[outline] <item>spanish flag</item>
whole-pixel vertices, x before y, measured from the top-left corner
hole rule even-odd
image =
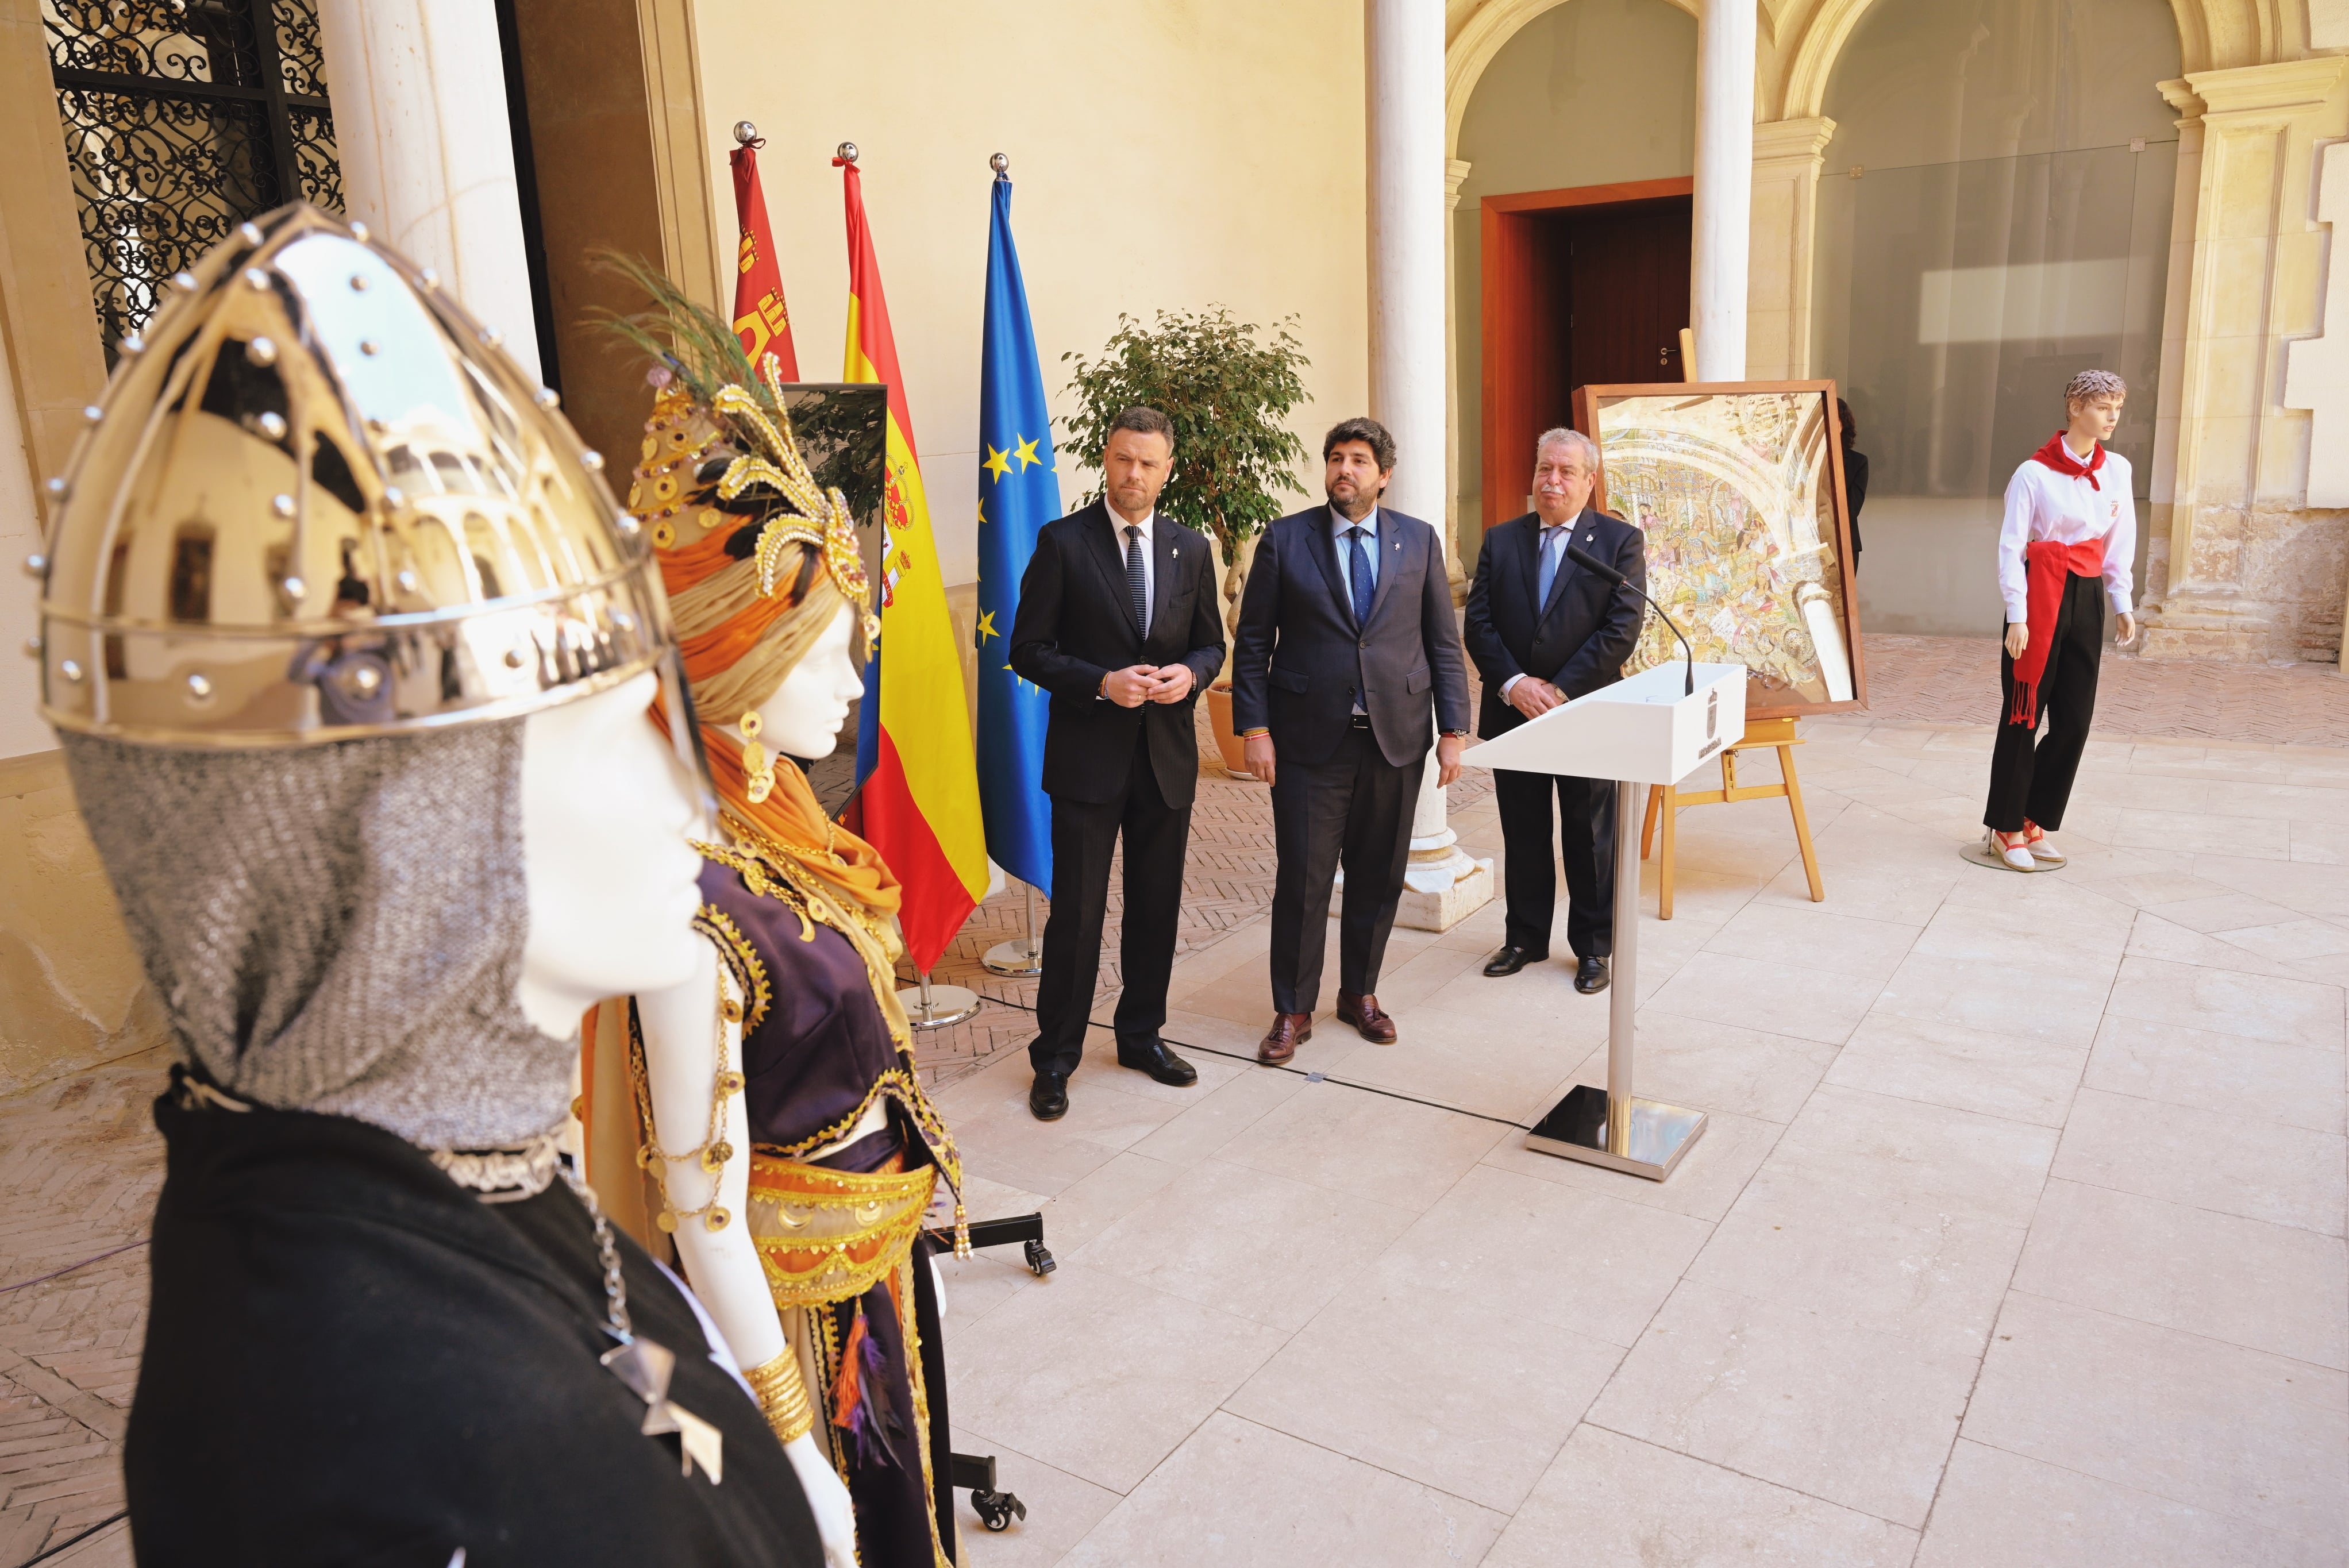
[[[928,972],[985,893],[989,881],[973,744],[960,663],[948,614],[936,536],[931,527],[905,390],[861,193],[861,173],[853,160],[835,158],[843,172],[850,282],[843,381],[886,384],[887,395],[882,555],[879,581],[881,634],[866,673],[857,762],[861,833],[878,849],[905,891],[899,916],[909,956],[919,972]]]
[[[730,156],[739,225],[738,276],[732,325],[753,367],[770,352],[777,356],[782,380],[796,383],[800,374],[754,151],[765,142],[761,137],[739,147]]]

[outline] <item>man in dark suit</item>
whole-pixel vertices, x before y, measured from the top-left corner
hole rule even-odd
[[[1053,879],[1038,996],[1030,1109],[1039,1119],[1057,1119],[1068,1110],[1067,1080],[1080,1063],[1096,983],[1112,856],[1121,831],[1124,840],[1124,900],[1121,947],[1123,987],[1113,1021],[1119,1061],[1166,1085],[1190,1087],[1197,1074],[1161,1039],[1198,764],[1193,714],[1197,691],[1216,677],[1226,653],[1212,551],[1205,536],[1154,511],[1173,465],[1173,427],[1158,409],[1133,407],[1116,416],[1102,459],[1104,497],[1042,528],[1023,580],[1009,655],[1014,672],[1051,694],[1041,786],[1052,799]]]
[[[1249,572],[1235,641],[1233,711],[1250,771],[1272,787],[1278,865],[1271,919],[1270,971],[1276,1017],[1257,1053],[1268,1066],[1287,1062],[1310,1033],[1324,960],[1326,915],[1337,867],[1345,867],[1337,1017],[1376,1044],[1394,1041],[1396,1026],[1378,1006],[1374,990],[1402,889],[1414,807],[1430,744],[1435,743],[1442,784],[1457,778],[1469,716],[1464,662],[1439,537],[1426,522],[1376,505],[1396,462],[1392,437],[1374,420],[1356,418],[1337,425],[1324,440],[1326,505],[1280,519],[1265,532]]]
[[[1599,463],[1596,447],[1581,433],[1560,428],[1537,438],[1534,513],[1493,527],[1485,535],[1464,617],[1465,644],[1484,682],[1479,735],[1496,738],[1561,704],[1618,681],[1642,624],[1644,603],[1632,586],[1613,584],[1567,557],[1568,544],[1594,555],[1644,589],[1643,536],[1636,527],[1588,505]],[[1611,781],[1495,769],[1495,799],[1504,835],[1507,907],[1505,944],[1484,966],[1486,976],[1506,976],[1548,956],[1555,902],[1550,796],[1554,781],[1560,824],[1558,841],[1568,892],[1568,940],[1578,961],[1575,987],[1587,995],[1607,988],[1613,933],[1615,794]]]

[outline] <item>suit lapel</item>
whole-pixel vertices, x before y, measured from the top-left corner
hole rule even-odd
[[[1395,515],[1382,513],[1375,547],[1381,552],[1377,578],[1374,585],[1371,618],[1375,621],[1387,600],[1397,578],[1403,574],[1404,562],[1413,551],[1405,545]]]
[[[1543,610],[1539,594],[1540,524],[1537,514],[1513,526],[1516,537],[1510,542],[1522,557],[1517,579],[1521,585],[1526,610],[1533,624],[1537,627]]]
[[[1104,584],[1126,625],[1139,639],[1143,630],[1136,623],[1115,517],[1104,500],[1094,502],[1082,532],[1093,546],[1092,554],[1102,573]]]
[[[1327,507],[1302,515],[1309,550],[1314,556],[1341,615],[1350,625],[1354,624],[1350,594],[1345,579],[1339,568],[1330,531],[1330,514]]]

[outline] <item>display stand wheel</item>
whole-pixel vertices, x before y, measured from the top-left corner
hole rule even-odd
[[[999,1532],[1008,1529],[1015,1516],[1023,1521],[1027,1513],[1024,1503],[1014,1494],[978,1490],[971,1494],[971,1503],[988,1530]]]

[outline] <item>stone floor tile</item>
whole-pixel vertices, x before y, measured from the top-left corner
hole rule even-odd
[[[2189,1026],[2246,1037],[2339,1050],[2344,1043],[2344,994],[2341,987],[2272,976],[2257,976],[2147,958],[2126,958],[2114,985],[2108,1010],[2115,1016]]]
[[[1117,1058],[1115,1037],[1110,1029],[1097,1026],[1090,1028],[1078,1069],[1069,1079],[1073,1107],[1075,1097],[1097,1088],[1143,1099],[1155,1100],[1178,1112],[1248,1069],[1248,1064],[1223,1056],[1202,1054],[1189,1059],[1198,1078],[1192,1086],[1162,1085],[1140,1070],[1123,1066]],[[1027,1083],[1032,1083],[1032,1070],[1023,1078],[1020,1093],[1024,1104]],[[1025,1058],[1025,1051],[1013,1053],[1010,1058],[1016,1065]],[[1173,1046],[1164,1029],[1159,1037]]]
[[[2328,786],[2282,782],[2240,783],[2213,787],[2207,809],[2219,815],[2349,826],[2349,779],[2335,779]]]
[[[1822,864],[1822,880],[1826,897],[1823,905],[1810,903],[1807,881],[1797,861],[1758,892],[1749,908],[1779,905],[1824,909],[1842,915],[1920,927],[1928,921],[1954,882],[1960,866],[1944,871],[1924,867],[1910,870],[1888,865],[1879,869],[1865,861],[1854,864],[1838,861]]]
[[[1365,1047],[1329,1070],[1333,1081],[1382,1088],[1464,1111],[1528,1125],[1562,1095],[1564,1083],[1605,1039],[1607,1006],[1605,995],[1578,998],[1579,1016],[1516,1030],[1481,1016],[1431,1015],[1413,1019],[1409,1039],[1390,1047]],[[1528,970],[1505,983],[1476,979],[1479,985],[1507,985],[1526,979]]]
[[[2338,1135],[2224,1116],[2093,1088],[2080,1090],[2051,1174],[2057,1177],[2338,1237],[2349,1227],[2349,1182],[2344,1175],[2344,1140]]]
[[[1485,1568],[1554,1568],[1568,1563],[1596,1568],[1744,1568],[1759,1563],[1860,1568],[1906,1568],[1916,1545],[1914,1531],[1586,1423],[1575,1431],[1485,1561]]]
[[[2002,1033],[2054,1047],[2085,1047],[2092,1042],[2111,987],[2110,975],[2080,975],[2050,971],[2033,975],[2022,984],[2013,970],[2003,964],[1942,958],[1912,952],[1875,1002],[1875,1011],[1923,1021],[1944,1021],[1987,1032]]]
[[[1962,1439],[1957,1443],[1915,1563],[1917,1568],[2341,1568],[2345,1559],[2340,1547],[2277,1534],[2230,1518],[2054,1464]]]
[[[2127,956],[2287,979],[2304,979],[2308,977],[2289,962],[2263,955],[2253,947],[2199,934],[2168,920],[2157,911],[2139,911],[2127,947]]]
[[[2349,863],[2349,824],[2337,821],[2316,822],[2295,820],[2288,824],[2290,847],[2289,858],[2295,862],[2335,865]]]
[[[2291,832],[2284,821],[2212,814],[2202,811],[2171,811],[2124,809],[2111,841],[2118,847],[2149,847],[2280,860],[2292,859]]]
[[[2339,1370],[2349,1371],[2349,1249],[2340,1238],[2061,1180],[2049,1182],[2013,1284],[2017,1290]]]
[[[1128,1150],[1123,1151],[1068,1187],[1044,1206],[1048,1244],[1058,1256],[1075,1253],[1161,1191],[1187,1167]]]
[[[1382,1203],[1408,1213],[1420,1213],[1436,1202],[1506,1134],[1516,1130],[1504,1124],[1332,1082],[1309,1084],[1218,1150],[1218,1160]]]
[[[1412,1215],[1383,1204],[1212,1159],[1191,1167],[1086,1245],[1080,1255],[1086,1269],[1109,1272],[1187,1300],[1289,1331],[1301,1327],[1411,1222]]]
[[[2349,1377],[2307,1364],[2018,1292],[2008,1297],[1963,1424],[1967,1438],[2311,1542],[2336,1545],[2349,1537]]]
[[[1485,1165],[1702,1220],[1717,1220],[1730,1209],[1784,1130],[1777,1123],[1718,1110],[1707,1110],[1705,1127],[1667,1181],[1658,1181],[1528,1149],[1518,1133],[1508,1134],[1484,1159]]]
[[[1656,1010],[1837,1046],[1846,1039],[1876,999],[1883,983],[1820,970],[1719,954],[1684,967],[1650,1005]]]
[[[1218,1413],[1207,1421],[1061,1561],[1070,1568],[1185,1568],[1208,1562],[1221,1568],[1291,1568],[1305,1563],[1344,1563],[1350,1568],[1429,1568],[1481,1563],[1506,1521],[1470,1502],[1227,1414]]]
[[[2082,1081],[2091,1088],[2183,1107],[2226,1119],[2251,1117],[2326,1133],[2344,1131],[2343,1056],[2339,1049],[2280,1044],[2139,1018],[2108,1017],[2100,1028]]]
[[[1042,1285],[1018,1295],[964,1335],[949,1354],[950,1409],[956,1420],[1068,1473],[1117,1492],[1130,1491],[1286,1341],[1284,1332],[1132,1282],[1109,1272],[1067,1261]]]
[[[1710,923],[1725,922],[1753,900],[1761,888],[1775,879],[1781,866],[1774,861],[1765,872],[1745,873],[1720,866],[1690,852],[1684,845],[1676,845],[1674,880],[1675,921],[1683,918]],[[1661,883],[1657,859],[1651,857],[1642,862],[1642,909],[1653,913]]]
[[[1635,1044],[1636,1092],[1640,1097],[1709,1112],[1721,1108],[1778,1123],[1793,1119],[1837,1054],[1834,1046],[1650,1009],[1640,1015]],[[1608,1078],[1608,1053],[1595,1050],[1576,1072],[1575,1081],[1604,1088]]]
[[[2298,919],[2296,911],[2249,894],[2224,892],[2215,895],[2168,903],[2158,907],[2161,918],[2206,934],[2253,927],[2280,924]]]
[[[1738,912],[1706,945],[1709,951],[1769,963],[1825,970],[1880,982],[1889,978],[1917,938],[1916,926],[1828,911],[1824,905],[1756,902]]]
[[[1180,1166],[1189,1166],[1208,1156],[1300,1089],[1307,1081],[1302,1075],[1254,1067],[1221,1087],[1202,1096],[1174,1118],[1132,1146],[1131,1152]]]
[[[1942,1205],[1883,1191],[1857,1191],[1842,1181],[1772,1160],[1759,1171],[1688,1270],[1688,1277],[1728,1291],[1825,1312],[1868,1327],[1960,1354],[1979,1355],[2024,1241],[2023,1226],[1951,1212]]]
[[[1857,1199],[1912,1201],[1937,1206],[1953,1214],[2013,1226],[2027,1226],[2058,1143],[2054,1130],[1894,1097],[1827,1085],[1816,1092],[1782,1138],[1764,1169],[1799,1172]]]
[[[1485,1239],[1447,1248],[1438,1239],[1399,1244],[1283,1347],[1225,1406],[1235,1414],[1504,1512],[1516,1509],[1623,1356],[1623,1347],[1574,1331],[1566,1305],[1532,1287],[1540,1270],[1513,1259],[1499,1289],[1482,1278],[1477,1247]],[[1555,1275],[1568,1272],[1562,1257],[1552,1261]]]
[[[1027,1111],[1023,1101],[1018,1109],[1006,1108],[981,1117],[956,1117],[950,1121],[968,1171],[1008,1186],[1046,1197],[1054,1196],[1117,1155],[1119,1147],[1094,1142],[1064,1130],[1062,1123],[1038,1123]]]
[[[2181,872],[2159,872],[2112,877],[2083,882],[2090,891],[2142,908],[2159,908],[2170,904],[2225,895],[2230,890],[2224,884]]]
[[[1905,1017],[1878,1008],[1865,1018],[1825,1077],[1830,1084],[2047,1126],[2061,1127],[2088,1055],[2083,1048],[2062,1047],[1951,1023]]]
[[[2349,917],[2349,878],[2321,863],[2283,862],[2217,855],[2196,855],[2193,864],[2194,876],[2288,906],[2305,915]]]
[[[1869,1329],[1823,1312],[1725,1292],[1692,1280],[1682,1282],[1586,1418],[1593,1424],[1914,1529],[1924,1523],[1978,1364],[1974,1356]]]
[[[1025,1454],[957,1422],[954,1433],[955,1452],[996,1457],[999,1489],[1018,1496],[1029,1511],[1000,1532],[988,1531],[970,1503],[968,1491],[955,1492],[955,1511],[966,1553],[965,1568],[1050,1568],[1121,1501],[1119,1494]]]
[[[2110,979],[2129,936],[2127,922],[2094,924],[2079,920],[2074,911],[2044,913],[2023,906],[1997,909],[1972,907],[1952,901],[1944,903],[1915,941],[1917,955],[1992,965],[2012,975],[2010,984],[2027,989],[2039,974],[2052,972],[2075,977]]]
[[[2349,955],[2349,927],[2333,921],[2295,917],[2286,922],[2248,928],[2223,931],[2216,934],[2220,939],[2267,957],[2288,962]]]

